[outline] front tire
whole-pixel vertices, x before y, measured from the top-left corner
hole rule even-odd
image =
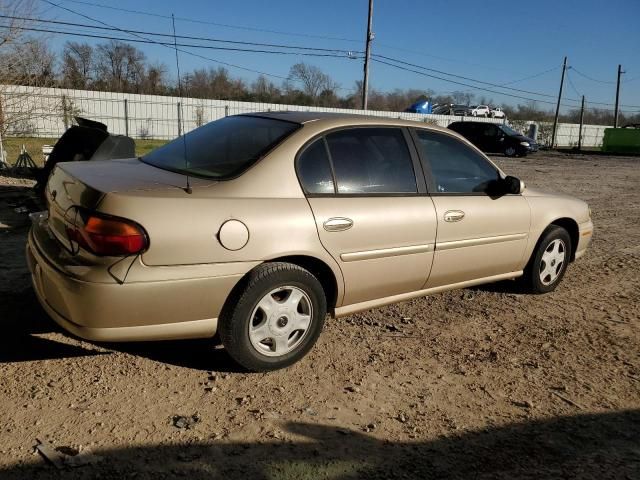
[[[515,147],[511,146],[507,146],[504,150],[504,154],[508,157],[513,157],[516,155],[517,151]]]
[[[546,229],[538,243],[531,259],[524,272],[523,279],[526,289],[533,293],[539,294],[551,292],[556,288],[563,278],[572,255],[572,248],[571,239],[568,232],[564,228],[554,225],[552,225]]]
[[[298,361],[306,355],[316,342],[322,330],[327,310],[326,297],[321,284],[310,272],[296,265],[281,262],[263,264],[255,268],[237,289],[231,295],[221,313],[219,324],[219,331],[223,346],[234,360],[248,370],[257,372],[274,370],[286,367]]]

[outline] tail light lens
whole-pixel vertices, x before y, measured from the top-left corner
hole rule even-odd
[[[76,243],[81,247],[97,255],[104,256],[117,256],[137,254],[146,250],[149,245],[148,236],[142,227],[136,223],[127,219],[80,210],[76,210],[73,220],[73,226],[67,227],[67,234],[71,242]]]

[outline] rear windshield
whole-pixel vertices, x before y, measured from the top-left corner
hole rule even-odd
[[[221,179],[237,176],[250,167],[276,145],[298,128],[299,124],[273,119],[248,116],[232,116],[209,123],[186,134],[185,138],[180,137],[142,157],[142,161],[162,169],[203,177]]]

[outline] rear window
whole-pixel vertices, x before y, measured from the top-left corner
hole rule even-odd
[[[212,122],[187,133],[184,139],[180,137],[142,157],[142,161],[162,169],[203,177],[221,179],[237,176],[246,170],[280,142],[300,127],[300,124],[273,119],[248,116],[233,116]]]

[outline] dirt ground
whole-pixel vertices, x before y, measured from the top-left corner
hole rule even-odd
[[[260,478],[264,479],[333,478],[473,478],[539,478],[640,479],[640,158],[541,153],[522,159],[495,158],[505,170],[535,187],[572,194],[589,202],[595,225],[595,239],[585,257],[571,265],[563,282],[554,293],[538,296],[522,295],[514,281],[440,294],[327,322],[324,333],[309,356],[290,369],[267,374],[249,374],[238,369],[221,348],[208,341],[192,341],[118,345],[95,344],[70,337],[54,325],[36,304],[22,252],[28,227],[26,215],[14,212],[26,196],[28,181],[0,178],[0,393],[0,479],[47,478]],[[67,455],[61,470],[43,460],[33,447],[41,440]]]

